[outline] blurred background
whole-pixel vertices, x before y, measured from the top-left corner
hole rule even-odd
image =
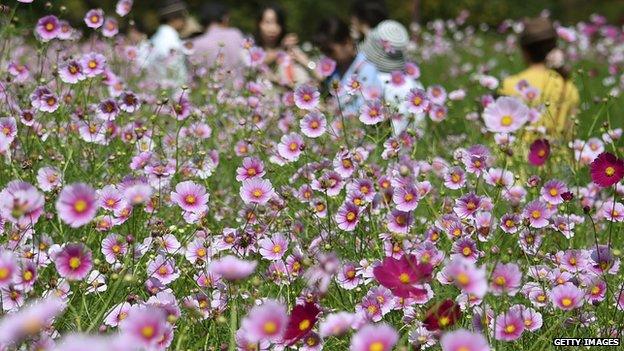
[[[624,0],[450,0],[386,0],[391,16],[406,24],[416,21],[421,23],[440,18],[454,18],[464,9],[470,11],[469,24],[482,23],[496,25],[509,18],[516,19],[528,16],[536,16],[543,10],[549,10],[554,18],[564,23],[574,23],[585,20],[593,13],[603,14],[613,24],[624,24]],[[319,20],[330,15],[338,15],[348,20],[351,4],[351,0],[277,0],[273,1],[253,0],[220,0],[231,8],[231,24],[248,33],[253,33],[258,9],[265,3],[278,3],[287,10],[287,21],[288,31],[296,32],[304,39],[309,39],[309,35],[314,31]],[[85,12],[92,8],[102,8],[108,13],[113,13],[117,0],[56,0],[47,2],[53,5],[50,12],[58,13],[61,6],[68,8],[62,16],[78,27],[81,23]],[[151,33],[158,26],[157,11],[158,0],[135,0],[133,10],[129,17],[142,25],[147,32]],[[27,5],[21,4],[18,15],[24,18],[37,17],[46,12],[45,7],[46,1],[36,0],[33,4]],[[197,13],[204,0],[187,0],[192,15]],[[0,3],[11,5],[16,0],[0,1]]]

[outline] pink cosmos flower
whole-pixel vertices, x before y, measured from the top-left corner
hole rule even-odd
[[[15,255],[10,251],[4,250],[0,250],[0,288],[6,288],[10,286],[13,282],[14,277],[18,271],[17,261]]]
[[[428,111],[430,106],[430,103],[427,97],[426,92],[420,89],[412,89],[407,96],[405,104],[406,104],[408,111],[415,114],[419,114],[424,113]]]
[[[300,128],[303,134],[308,137],[313,138],[319,137],[325,133],[327,124],[326,117],[321,112],[314,111],[307,114],[300,122]]]
[[[124,17],[125,16],[131,11],[133,3],[133,0],[119,0],[116,5],[116,12],[120,17]]]
[[[526,205],[524,209],[523,214],[524,218],[529,220],[530,226],[534,228],[542,228],[546,227],[549,223],[549,219],[551,216],[551,211],[547,208],[546,204],[539,200],[534,200]]]
[[[550,295],[550,299],[555,307],[559,308],[559,309],[568,311],[579,307],[583,305],[585,296],[584,292],[573,284],[568,282],[564,284],[558,285],[551,290]]]
[[[59,76],[63,82],[70,84],[75,84],[87,78],[84,74],[82,66],[77,60],[72,60],[67,62],[60,66],[58,70]]]
[[[360,211],[359,207],[352,203],[346,202],[339,208],[335,216],[335,219],[339,228],[345,231],[353,231],[356,227],[359,221]]]
[[[453,283],[458,287],[468,294],[472,294],[478,297],[483,297],[487,291],[488,287],[485,268],[476,267],[474,262],[459,258],[455,258],[449,262],[438,275],[437,279],[444,284]]]
[[[557,205],[563,203],[562,194],[568,191],[566,184],[558,180],[554,179],[544,184],[540,192],[542,199],[552,205]]]
[[[361,106],[360,111],[359,120],[363,123],[367,125],[374,125],[379,123],[383,121],[385,117],[384,111],[380,101],[376,100],[370,103],[365,103]]]
[[[279,155],[285,159],[289,161],[294,161],[298,160],[303,148],[304,144],[303,140],[301,136],[295,133],[290,133],[282,136],[281,140],[277,147]]]
[[[529,113],[529,108],[520,100],[514,97],[505,97],[500,97],[493,103],[488,105],[483,112],[483,118],[486,126],[489,131],[499,133],[513,133],[519,129],[528,121]]]
[[[511,296],[514,296],[520,288],[522,277],[522,273],[518,265],[511,263],[506,264],[498,263],[491,274],[491,278],[490,291],[496,296],[506,293]]]
[[[104,319],[104,324],[109,326],[114,327],[118,326],[122,321],[126,319],[131,309],[132,305],[128,302],[123,302],[116,305],[111,308],[107,313]]]
[[[331,336],[339,336],[345,334],[351,327],[353,323],[355,318],[354,314],[347,312],[342,311],[342,312],[333,313],[326,316],[325,320],[320,323],[319,332],[320,336],[324,338]]]
[[[123,319],[119,325],[121,332],[129,338],[133,344],[146,349],[164,349],[158,346],[166,337],[167,333],[170,333],[172,328],[167,322],[167,316],[163,309],[151,306],[134,306],[129,310],[127,318]]]
[[[241,329],[246,331],[246,336],[249,340],[254,342],[267,341],[274,343],[281,342],[288,322],[287,310],[284,305],[274,300],[269,300],[264,301],[261,305],[253,307],[245,318],[241,321]]]
[[[448,169],[444,176],[444,184],[447,188],[455,190],[461,188],[465,185],[466,181],[465,173],[463,169],[459,166],[455,166]]]
[[[58,254],[54,258],[56,268],[60,276],[69,280],[82,280],[87,276],[93,267],[92,258],[92,252],[81,243],[72,243],[64,246]]]
[[[289,241],[283,234],[279,233],[269,238],[267,237],[263,238],[258,241],[259,251],[263,258],[274,261],[282,259],[282,258],[287,250],[288,249]]]
[[[358,332],[354,334],[351,340],[350,351],[391,351],[398,340],[398,333],[390,326],[384,323],[375,325],[369,324],[361,328]]]
[[[104,22],[103,25],[102,33],[104,37],[111,38],[118,34],[119,30],[119,25],[116,19],[112,17],[107,17]]]
[[[106,261],[111,264],[116,262],[127,253],[127,242],[117,234],[112,233],[105,237],[102,241],[101,250],[104,256]]]
[[[103,73],[106,67],[106,60],[104,56],[98,53],[91,52],[82,56],[80,60],[81,66],[82,64],[83,71],[86,77],[91,78],[99,75]]]
[[[274,195],[274,190],[272,185],[270,181],[265,179],[257,178],[253,178],[244,180],[240,189],[240,196],[244,202],[248,204],[251,203],[263,205],[267,203]]]
[[[89,28],[97,29],[98,28],[102,26],[104,22],[104,13],[102,9],[91,9],[85,14],[84,21]]]
[[[598,214],[602,217],[609,221],[614,222],[620,222],[624,221],[624,206],[622,203],[610,201],[606,201],[608,202],[603,203],[598,210]]]
[[[26,182],[15,180],[9,183],[0,193],[0,224],[4,224],[5,220],[15,224],[32,226],[37,222],[42,214],[45,200],[42,194],[33,186]]]
[[[506,314],[500,315],[495,318],[495,329],[494,336],[496,340],[511,341],[516,340],[520,338],[525,328],[524,320],[520,311],[516,310],[509,310]]]
[[[332,59],[328,57],[322,57],[318,62],[316,71],[318,72],[320,76],[325,78],[331,76],[335,70],[336,66],[336,62]]]
[[[195,213],[202,213],[208,210],[207,204],[210,196],[207,194],[204,186],[195,183],[191,181],[184,181],[176,185],[175,191],[171,193],[171,199],[185,211]]]
[[[180,272],[175,266],[175,260],[167,258],[162,255],[159,255],[153,260],[148,263],[147,271],[148,277],[153,277],[159,280],[163,285],[167,285],[176,280],[180,276]]]
[[[258,262],[241,260],[234,256],[229,255],[217,260],[213,261],[210,265],[208,270],[211,272],[220,276],[224,279],[234,281],[244,279],[254,272]]]
[[[236,181],[242,181],[253,178],[257,177],[261,178],[265,175],[264,164],[259,158],[249,157],[245,157],[242,162],[242,166],[237,168],[237,172]]]
[[[140,99],[138,98],[136,94],[130,91],[124,91],[119,97],[119,108],[123,111],[129,113],[133,113],[140,109],[141,103]]]
[[[313,110],[318,104],[320,100],[320,94],[317,89],[307,84],[304,84],[299,86],[295,89],[294,96],[296,106],[301,109],[306,110]]]
[[[404,187],[399,187],[394,190],[392,199],[395,204],[397,209],[401,211],[406,211],[406,212],[414,210],[418,206],[420,198],[420,194],[417,188],[411,185],[408,185]]]
[[[56,202],[56,209],[61,220],[73,228],[77,228],[90,222],[94,217],[98,209],[95,190],[88,185],[83,183],[74,183],[63,188]]]
[[[447,93],[443,86],[437,85],[431,85],[427,90],[427,96],[430,101],[435,104],[440,105],[444,105],[445,102],[447,97]]]
[[[459,330],[448,332],[441,336],[440,343],[442,351],[489,351],[490,349],[489,345],[486,339],[482,334],[471,332],[465,329],[459,329]]]
[[[43,42],[47,42],[57,37],[60,31],[60,25],[59,21],[57,17],[52,15],[48,15],[39,19],[37,23],[35,31],[39,39]]]

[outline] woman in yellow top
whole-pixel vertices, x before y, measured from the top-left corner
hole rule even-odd
[[[573,82],[568,80],[568,76],[563,67],[563,52],[557,48],[557,34],[551,22],[544,17],[526,20],[524,29],[520,37],[520,43],[525,61],[528,63],[528,68],[517,74],[506,78],[500,91],[501,95],[520,96],[532,106],[544,105],[544,109],[540,119],[536,126],[544,127],[547,135],[553,139],[562,141],[570,137],[568,133],[572,128],[570,116],[575,113],[579,103],[579,93]]]

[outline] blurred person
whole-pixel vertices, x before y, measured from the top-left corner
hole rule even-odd
[[[359,42],[363,42],[371,30],[384,20],[388,19],[388,12],[384,0],[355,0],[352,5],[351,12],[351,35],[353,39]]]
[[[405,51],[409,43],[409,36],[405,27],[399,22],[392,20],[385,20],[380,23],[370,32],[365,41],[360,47],[367,60],[373,64],[378,72],[378,76],[381,86],[381,95],[384,101],[398,112],[392,120],[393,131],[396,136],[407,129],[411,121],[409,112],[405,102],[408,95],[413,89],[423,89],[422,83],[411,77],[405,72],[407,62],[405,56]],[[416,125],[423,123],[425,113],[414,114]]]
[[[555,139],[568,137],[567,132],[572,129],[570,115],[574,113],[579,104],[579,93],[573,82],[568,79],[568,73],[563,65],[565,59],[563,51],[557,47],[557,34],[550,20],[544,17],[525,20],[523,31],[519,39],[524,59],[528,66],[525,70],[504,80],[500,93],[503,95],[523,97],[532,106],[544,105],[545,109],[536,125],[539,128],[544,129],[545,133]]]
[[[329,89],[332,89],[333,82],[338,81],[340,85],[339,89],[344,90],[344,87],[356,79],[362,86],[362,91],[366,93],[370,90],[376,90],[381,91],[381,83],[378,78],[378,73],[374,65],[367,61],[363,53],[358,53],[356,45],[350,34],[350,29],[348,25],[337,17],[333,17],[320,22],[314,39],[315,43],[323,54],[330,58],[336,63],[336,67],[333,73],[328,77]],[[349,96],[340,96],[341,102],[345,104],[345,112],[355,112],[359,111],[360,107],[364,102],[364,98],[363,94],[353,94]]]
[[[266,54],[264,63],[272,70],[269,73],[273,80],[282,85],[293,86],[310,81],[310,71],[314,70],[315,65],[308,57],[298,46],[299,40],[297,35],[293,33],[287,33],[285,13],[283,9],[277,5],[268,5],[263,8],[259,14],[256,25],[257,30],[256,39],[256,44],[264,50]]]
[[[206,28],[204,33],[193,41],[194,53],[191,58],[193,62],[200,63],[211,67],[217,62],[222,66],[229,69],[237,67],[241,64],[243,54],[242,49],[244,38],[240,30],[229,25],[229,9],[226,5],[219,2],[210,2],[203,7],[201,14],[201,19],[202,25]]]
[[[185,49],[184,44],[180,36],[180,32],[186,27],[188,13],[186,3],[180,0],[165,0],[160,8],[158,12],[160,19],[160,25],[155,33],[150,40],[152,45],[152,50],[148,58],[150,68],[161,78],[178,85],[186,82],[188,77],[184,53]]]

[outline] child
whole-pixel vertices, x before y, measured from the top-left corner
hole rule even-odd
[[[184,47],[179,33],[185,28],[187,17],[187,8],[185,3],[180,0],[166,0],[159,11],[160,21],[160,25],[151,40],[153,48],[149,58],[149,67],[153,69],[160,79],[165,79],[177,86],[186,83],[188,78],[187,73],[185,58],[183,53]]]
[[[524,58],[529,67],[525,70],[504,80],[500,93],[509,96],[520,96],[532,106],[544,105],[545,109],[536,125],[545,129],[545,134],[555,140],[569,137],[566,132],[570,130],[571,122],[570,115],[574,113],[579,103],[579,93],[573,82],[567,79],[567,73],[563,68],[563,52],[557,48],[557,35],[550,20],[546,18],[541,17],[525,21],[525,27],[520,37],[520,44]]]

